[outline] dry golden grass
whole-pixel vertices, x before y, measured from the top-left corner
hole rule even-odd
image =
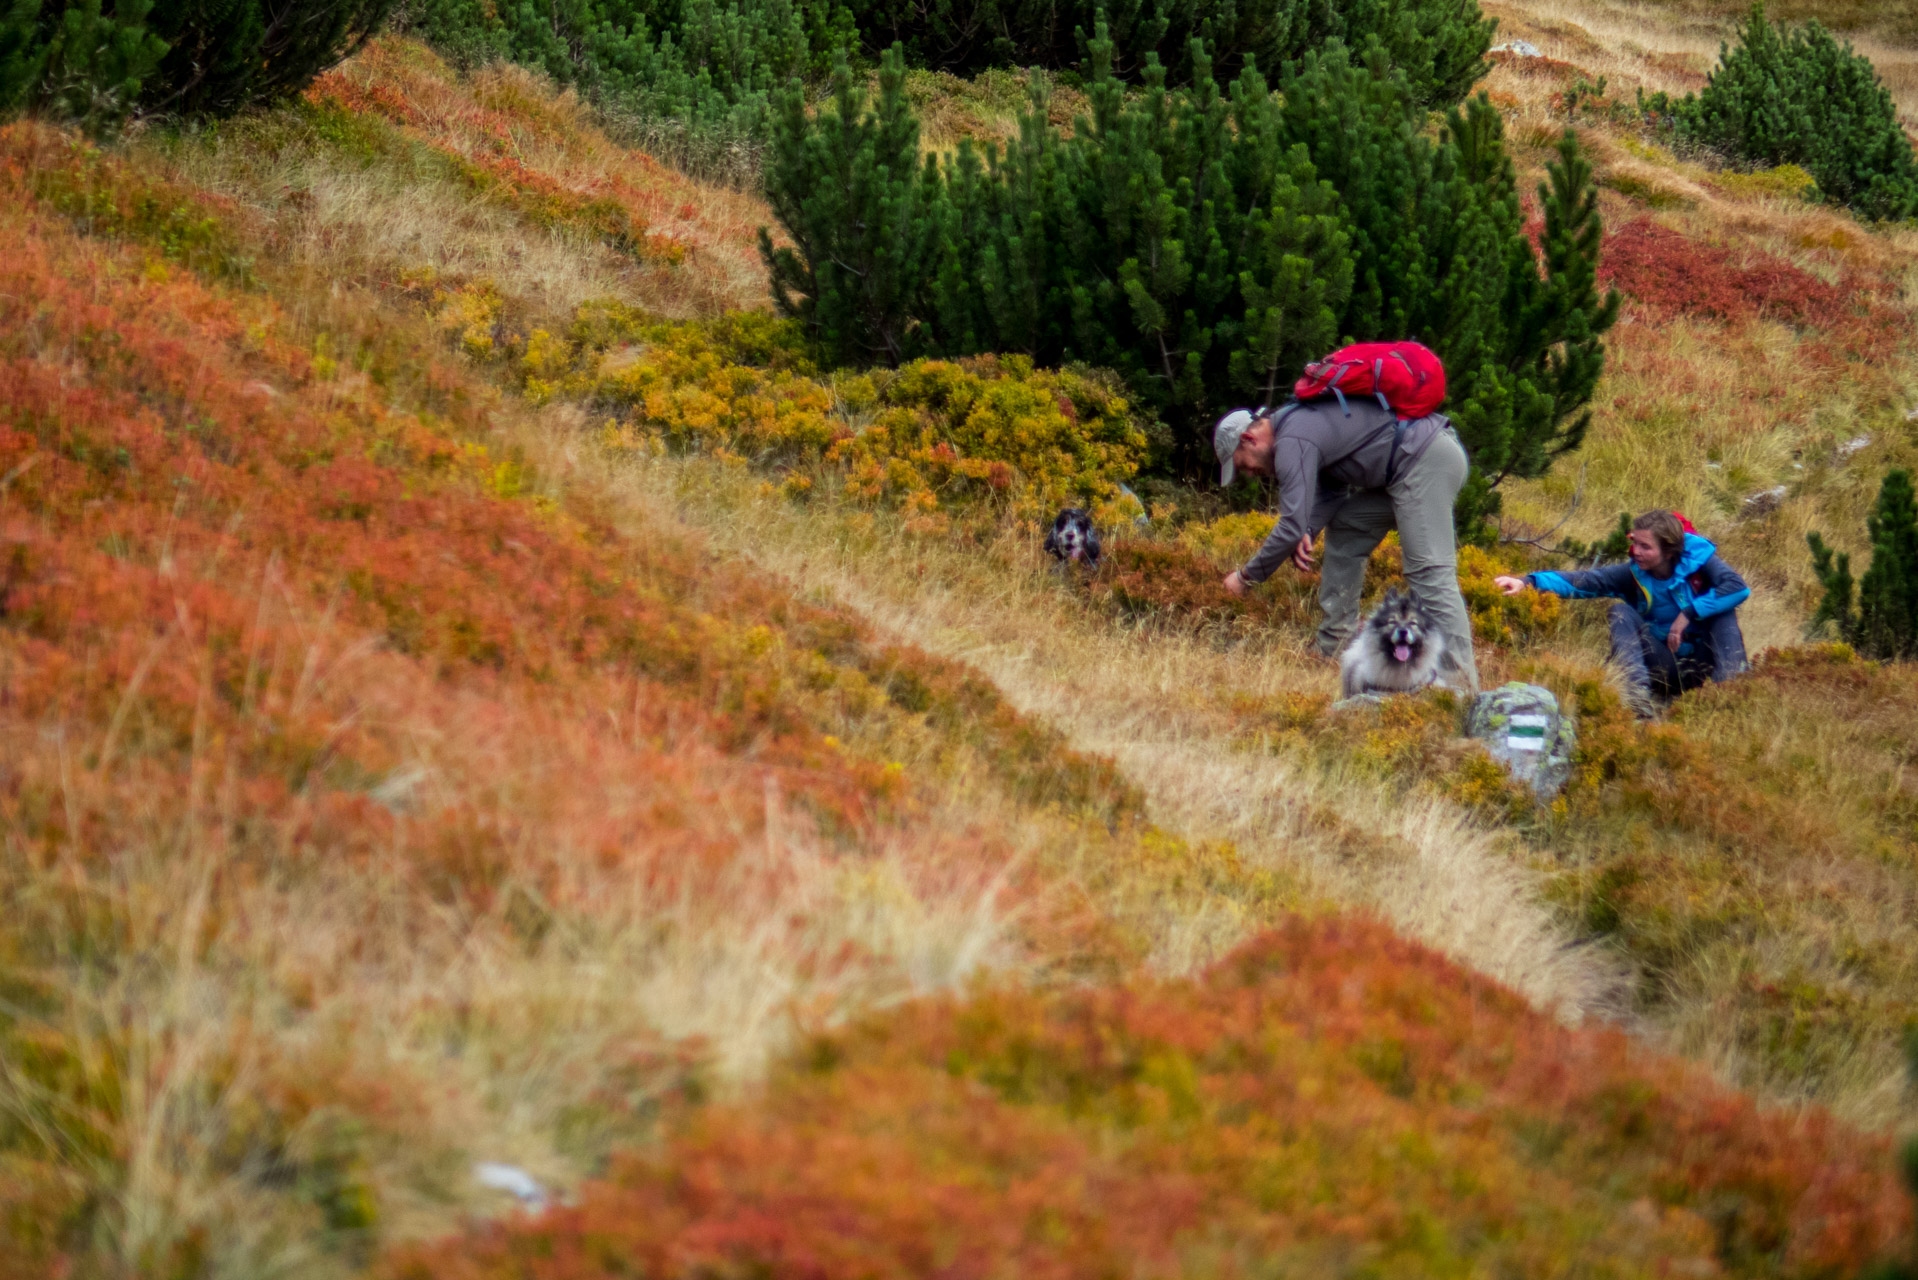
[[[1461,811],[1434,797],[1410,797],[1351,772],[1253,754],[1239,735],[1234,699],[1266,700],[1327,687],[1332,665],[1305,650],[1305,635],[1279,632],[1224,646],[1206,636],[1119,625],[1087,614],[1070,589],[1033,554],[1028,531],[1014,527],[989,552],[909,538],[828,502],[798,508],[735,471],[702,463],[659,460],[628,463],[621,486],[645,510],[670,509],[702,528],[718,547],[856,610],[886,633],[983,671],[1021,709],[1064,731],[1077,748],[1113,758],[1146,793],[1154,821],[1194,842],[1229,841],[1242,859],[1297,875],[1317,896],[1378,911],[1403,932],[1511,986],[1572,1021],[1617,1005],[1621,971],[1599,953],[1576,947],[1541,900],[1536,879],[1506,857],[1497,840]],[[1150,949],[1154,965],[1180,974],[1211,961],[1244,937],[1245,924],[1208,906],[1193,918],[1168,917]]]
[[[316,106],[228,124],[216,145],[153,143],[155,158],[183,182],[228,197],[266,223],[275,255],[331,280],[376,285],[424,268],[453,279],[489,278],[539,314],[568,315],[584,301],[610,295],[668,317],[767,306],[764,272],[756,248],[757,229],[772,221],[763,201],[727,186],[698,181],[611,142],[572,92],[558,93],[533,73],[511,65],[485,68],[464,79],[418,42],[387,38],[334,72],[307,96]],[[511,207],[476,194],[446,160],[474,162],[498,155],[589,199],[613,193],[649,231],[684,251],[679,263],[639,261],[576,227],[531,225]],[[357,94],[346,130],[324,111],[336,101],[328,92]]]
[[[1749,633],[1760,644],[1796,642],[1814,602],[1804,533],[1817,528],[1855,553],[1863,550],[1863,519],[1885,468],[1918,462],[1905,415],[1918,404],[1918,231],[1864,228],[1844,212],[1730,180],[1704,161],[1675,156],[1627,122],[1598,114],[1576,123],[1602,183],[1601,208],[1610,230],[1641,218],[1746,263],[1778,264],[1850,293],[1869,314],[1837,337],[1778,319],[1731,323],[1708,317],[1663,314],[1630,297],[1609,342],[1607,374],[1594,401],[1594,424],[1585,446],[1543,479],[1505,485],[1508,527],[1517,533],[1555,527],[1580,502],[1563,531],[1585,539],[1605,533],[1621,510],[1665,504],[1686,511],[1762,589],[1747,611]],[[1558,96],[1575,74],[1607,78],[1610,99],[1629,104],[1635,90],[1682,92],[1695,89],[1718,52],[1714,36],[1663,8],[1635,4],[1531,0],[1487,6],[1501,21],[1501,38],[1526,38],[1570,68],[1542,68],[1533,60],[1506,58],[1484,84],[1507,113],[1526,188],[1541,178],[1549,147],[1567,123]],[[1860,41],[1896,92],[1910,122],[1918,128],[1918,48]]]
[[[1743,1080],[1883,1127],[1907,1115],[1883,1028],[1807,1086],[1766,1057],[1738,984],[1794,971],[1836,985],[1861,939],[1893,988],[1902,981],[1910,899],[1904,880],[1839,857],[1757,881],[1759,941],[1695,950],[1662,1008],[1629,1007],[1630,962],[1605,945],[1574,942],[1589,904],[1582,850],[1564,850],[1361,764],[1366,729],[1325,750],[1268,749],[1242,708],[1326,692],[1334,677],[1293,629],[1248,637],[1128,624],[1093,610],[1035,557],[1031,530],[1009,525],[984,547],[904,536],[893,521],[829,499],[789,503],[735,462],[608,455],[567,405],[533,410],[469,370],[433,392],[479,408],[455,448],[481,491],[526,506],[567,538],[608,545],[622,580],[686,600],[789,690],[819,675],[801,643],[727,615],[738,596],[700,596],[648,549],[705,540],[686,562],[717,583],[754,580],[794,611],[815,605],[983,673],[1021,711],[1117,764],[1145,795],[1153,824],[1097,821],[1017,797],[992,753],[885,705],[832,724],[852,752],[890,763],[918,789],[906,819],[850,838],[807,816],[772,776],[742,789],[736,759],[643,715],[637,687],[552,688],[409,661],[383,632],[277,584],[243,517],[187,552],[94,503],[76,554],[170,564],[184,601],[227,590],[250,612],[270,690],[187,742],[171,775],[136,674],[95,714],[65,707],[5,721],[0,761],[75,832],[104,814],[135,835],[95,846],[25,837],[44,816],[7,811],[0,963],[12,936],[52,939],[63,984],[46,1032],[73,1053],[72,1088],[125,1095],[102,1123],[110,1153],[77,1175],[104,1206],[90,1256],[130,1273],[202,1247],[222,1274],[344,1274],[358,1260],[286,1212],[286,1188],[233,1154],[234,1135],[279,1146],[281,1165],[326,1170],[344,1149],[341,1194],[370,1194],[384,1239],[426,1236],[505,1205],[471,1184],[471,1159],[511,1160],[563,1191],[599,1168],[611,1148],[650,1141],[652,1106],[668,1092],[740,1091],[801,1037],[887,1005],[967,987],[982,975],[1060,986],[1137,969],[1189,975],[1291,912],[1358,906],[1571,1020],[1615,1014]],[[222,195],[262,255],[284,361],[259,385],[285,410],[331,414],[340,440],[410,403],[391,371],[436,351],[429,324],[389,304],[402,272],[490,279],[527,314],[562,316],[595,295],[675,314],[763,304],[751,233],[764,207],[739,193],[689,182],[610,145],[572,101],[513,71],[458,80],[416,46],[385,45],[343,71],[347,84],[400,90],[422,115],[386,118],[378,145],[331,137],[300,109],[182,142],[136,140],[131,164]],[[1755,641],[1790,638],[1805,614],[1802,529],[1818,524],[1853,546],[1873,475],[1909,450],[1887,390],[1837,393],[1788,369],[1805,336],[1771,324],[1728,338],[1708,323],[1625,322],[1590,446],[1558,475],[1511,491],[1514,522],[1554,521],[1586,468],[1579,534],[1600,533],[1618,505],[1660,499],[1694,511],[1763,588],[1747,615]],[[1918,310],[1918,237],[1867,234],[1832,212],[1724,190],[1706,172],[1598,128],[1588,134],[1607,174],[1669,188],[1691,204],[1657,216],[1693,235],[1730,237],[1827,279],[1854,269],[1900,283],[1888,306]],[[1701,705],[1686,732],[1772,768],[1806,756],[1785,816],[1836,831],[1906,784],[1897,735],[1815,719],[1808,702]],[[540,171],[589,193],[607,173],[664,201],[649,227],[691,249],[682,265],[637,260],[572,227],[541,228],[421,156],[487,154],[499,127]],[[311,834],[308,808],[250,809],[245,751],[278,741],[294,704],[326,723],[325,751],[361,734],[381,765],[351,786],[391,820],[391,841],[349,860]],[[730,854],[697,884],[632,874],[651,847],[607,849],[605,832],[648,823],[664,803]],[[497,893],[434,898],[416,882],[441,828],[497,855]],[[1496,75],[1535,173],[1553,120],[1546,90],[1504,67]],[[125,246],[102,248],[98,291],[165,285],[170,268]],[[146,668],[209,672],[223,650],[160,626]],[[1583,614],[1548,637],[1556,662],[1589,674],[1603,651],[1594,618]],[[44,1113],[45,1078],[0,1061],[0,1105],[10,1117]],[[1805,486],[1763,519],[1722,512],[1797,464]],[[236,385],[258,376],[255,338],[191,349]],[[323,337],[385,350],[333,380],[305,372]],[[1000,128],[996,90],[930,131],[935,141]],[[84,385],[111,374],[56,343],[23,355]],[[1647,69],[1657,61],[1602,22],[1591,44]],[[187,704],[218,704],[231,685],[191,678]],[[1717,850],[1695,881],[1718,894],[1732,881]],[[1487,675],[1514,675],[1537,651],[1491,655]],[[0,689],[33,662],[0,646]],[[1856,428],[1875,442],[1840,464],[1835,450]],[[75,266],[94,250],[40,229]],[[1612,191],[1612,221],[1644,210]],[[1684,412],[1642,421],[1618,404]],[[1885,384],[1918,393],[1908,365]]]
[[[1491,0],[1483,10],[1499,20],[1498,41],[1522,39],[1534,44],[1547,57],[1574,64],[1593,77],[1606,76],[1615,88],[1643,85],[1647,92],[1687,93],[1698,90],[1749,6],[1728,0]],[[1860,17],[1873,14],[1897,21],[1836,24],[1811,5],[1768,5],[1770,16],[1791,20],[1820,18],[1843,32],[1856,50],[1870,57],[1893,95],[1908,129],[1918,128],[1918,17],[1908,5],[1877,5],[1870,0],[1851,6]]]

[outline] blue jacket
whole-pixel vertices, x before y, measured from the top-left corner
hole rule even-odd
[[[1669,578],[1655,578],[1629,561],[1588,571],[1567,573],[1537,572],[1526,576],[1538,590],[1573,599],[1615,598],[1630,602],[1660,640],[1664,640],[1680,611],[1694,623],[1735,609],[1749,598],[1750,590],[1740,575],[1716,555],[1715,544],[1693,532],[1686,535],[1677,564]],[[1691,653],[1691,642],[1683,641],[1678,652],[1683,655]]]

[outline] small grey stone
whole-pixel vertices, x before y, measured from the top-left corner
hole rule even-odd
[[[477,1182],[490,1189],[502,1191],[514,1197],[530,1212],[538,1212],[545,1207],[548,1199],[546,1191],[530,1174],[516,1166],[497,1162],[483,1161],[473,1165],[473,1176]]]

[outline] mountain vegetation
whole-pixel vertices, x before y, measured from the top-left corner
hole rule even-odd
[[[1816,532],[1807,535],[1814,559],[1814,570],[1824,591],[1812,625],[1830,622],[1846,642],[1875,657],[1893,659],[1918,657],[1918,501],[1914,501],[1911,472],[1895,469],[1885,477],[1868,524],[1873,560],[1861,579],[1854,584],[1848,554],[1833,551]]]
[[[1042,80],[1011,144],[919,161],[919,126],[905,98],[902,59],[889,54],[871,110],[846,69],[837,73],[834,110],[810,114],[796,89],[784,94],[767,166],[767,195],[792,245],[761,241],[781,311],[804,322],[830,363],[898,362],[913,355],[1017,351],[1044,365],[1078,360],[1118,370],[1141,401],[1172,426],[1172,468],[1190,478],[1206,469],[1212,421],[1233,404],[1279,403],[1304,364],[1345,338],[1415,337],[1435,346],[1452,372],[1454,415],[1476,468],[1458,520],[1475,534],[1497,505],[1491,488],[1508,475],[1535,476],[1582,439],[1618,302],[1596,288],[1601,227],[1589,168],[1569,131],[1539,197],[1545,216],[1542,256],[1528,238],[1499,114],[1485,98],[1448,114],[1436,142],[1421,131],[1418,104],[1376,41],[1358,63],[1337,43],[1287,74],[1276,97],[1252,68],[1221,93],[1202,49],[1195,47],[1192,88],[1172,91],[1150,57],[1143,92],[1132,93],[1110,72],[1112,43],[1096,39],[1086,92],[1091,110],[1066,133],[1048,121]]]
[[[1910,578],[1918,239],[1818,196],[1805,169],[1733,167],[1646,124],[1633,93],[1702,91],[1718,37],[1660,9],[1510,2],[1484,77],[1427,99],[1400,51],[1343,39],[1243,69],[1164,42],[1130,63],[1115,21],[1109,73],[866,65],[853,20],[801,9],[807,98],[762,77],[767,131],[716,171],[633,148],[640,121],[578,73],[391,34],[250,107],[132,108],[125,127],[50,100],[37,70],[0,133],[0,898],[0,1278],[810,1276],[1220,1274],[1900,1276],[1918,1265],[1904,1138],[1918,1123],[1908,1064],[1918,976],[1918,666],[1808,633],[1823,593],[1804,535],[1863,565],[1851,607],[1887,609]],[[1315,325],[1431,325],[1498,502],[1458,565],[1486,680],[1543,683],[1576,718],[1579,747],[1563,794],[1542,802],[1459,736],[1463,703],[1445,691],[1334,712],[1335,671],[1311,650],[1317,579],[1289,572],[1242,598],[1220,585],[1271,527],[1257,493],[1180,482],[1184,391],[1151,373],[1149,332],[1252,397]],[[1602,554],[1619,509],[1681,508],[1757,588],[1742,612],[1754,670],[1637,721],[1606,667],[1604,615],[1576,602],[1499,593],[1495,577]],[[1064,504],[1087,505],[1107,538],[1098,570],[1052,567],[1037,544]],[[1918,111],[1918,55],[1858,27],[1898,111]],[[538,33],[588,5],[500,3],[468,31]],[[1106,334],[1095,358],[1044,334],[1048,315]],[[683,14],[646,9],[648,47],[680,49]],[[1389,538],[1366,572],[1374,600],[1403,569]],[[923,288],[955,309],[874,325]],[[75,5],[83,32],[136,15]],[[1068,270],[1085,310],[1044,302]]]
[[[321,6],[282,0],[113,0],[109,11],[100,0],[11,0],[0,18],[0,110],[19,105],[78,123],[95,134],[112,131],[134,114],[218,115],[290,97],[356,49],[382,26],[393,0],[334,0]]]
[[[1715,148],[1743,162],[1762,166],[1799,165],[1809,172],[1825,195],[1872,218],[1901,220],[1918,212],[1918,160],[1887,89],[1869,60],[1835,38],[1816,21],[1799,26],[1770,22],[1761,3],[1754,5],[1740,29],[1738,44],[1721,49],[1720,63],[1699,93],[1676,100],[1654,97],[1649,110],[1668,119],[1677,136],[1690,143]]]

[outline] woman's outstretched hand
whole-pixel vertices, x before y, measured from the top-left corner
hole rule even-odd
[[[1223,584],[1225,590],[1235,597],[1243,597],[1246,593],[1247,587],[1239,571],[1235,570],[1224,579]]]
[[[1510,596],[1519,594],[1528,588],[1529,584],[1525,578],[1506,575],[1502,575],[1495,578],[1495,583],[1505,595]]]

